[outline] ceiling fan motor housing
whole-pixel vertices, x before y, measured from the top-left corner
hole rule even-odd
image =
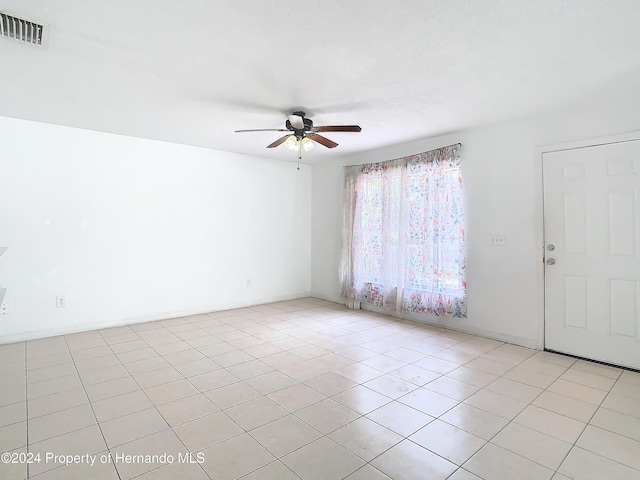
[[[313,127],[313,121],[310,119],[305,117],[305,112],[300,111],[292,112],[292,115],[300,116],[303,122],[304,128],[300,129],[294,127],[288,119],[286,120],[285,125],[287,129],[293,131],[295,135],[298,139],[304,138],[306,136],[306,132],[310,132]]]

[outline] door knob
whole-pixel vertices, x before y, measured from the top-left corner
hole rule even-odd
[[[546,260],[546,264],[549,265],[554,265],[556,262],[554,258],[549,258]]]

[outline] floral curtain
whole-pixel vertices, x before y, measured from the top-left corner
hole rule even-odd
[[[361,301],[391,310],[466,318],[465,242],[463,189],[458,144],[386,162],[345,167],[343,206],[343,249],[340,270],[342,293],[348,305],[354,307]]]

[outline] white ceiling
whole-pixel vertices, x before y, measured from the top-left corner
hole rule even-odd
[[[332,151],[320,146],[304,156],[311,163],[334,156],[362,151],[528,115],[580,100],[594,90],[640,67],[640,3],[636,0],[395,0],[327,0],[321,1],[213,0],[0,0],[0,10],[51,25],[48,48],[39,49],[0,38],[0,115],[289,160],[294,154],[283,146],[268,150],[264,147],[279,136],[278,132],[234,134],[239,128],[284,128],[285,113],[303,108],[317,125],[360,123],[363,132],[326,134],[341,145]]]

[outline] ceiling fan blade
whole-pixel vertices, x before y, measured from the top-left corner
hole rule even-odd
[[[244,129],[242,130],[235,130],[234,132],[236,133],[251,132],[270,131],[285,132],[290,130],[284,129]]]
[[[291,135],[286,135],[278,139],[266,147],[267,148],[273,148],[278,146],[285,142]]]
[[[317,142],[323,145],[328,148],[334,148],[338,146],[338,144],[323,136],[319,135],[315,133],[308,133],[307,136],[309,138],[316,142]]]
[[[296,129],[300,130],[305,128],[303,117],[299,115],[295,114],[288,114],[287,116],[292,127]]]
[[[313,130],[315,132],[361,132],[361,127],[357,125],[337,125],[333,126],[322,126],[314,127]]]

